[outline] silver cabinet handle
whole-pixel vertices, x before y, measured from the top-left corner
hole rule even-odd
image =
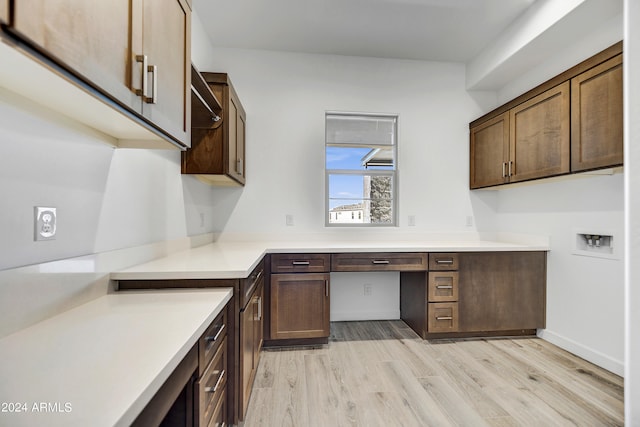
[[[264,270],[260,270],[253,280],[252,279],[252,283],[257,283],[260,279],[264,272]]]
[[[142,97],[146,100],[146,94],[148,81],[147,78],[148,67],[147,62],[148,60],[147,55],[136,55],[136,62],[142,63],[141,82],[141,88],[135,90],[135,94]]]
[[[308,266],[310,265],[310,261],[292,261],[292,265],[297,266]]]
[[[451,285],[438,285],[437,284],[436,289],[453,289],[453,286]]]
[[[453,317],[451,316],[439,316],[441,317],[436,317],[436,320],[453,320]]]
[[[147,68],[147,73],[152,73],[152,93],[151,97],[144,96],[145,102],[151,104],[156,104],[158,96],[157,90],[158,90],[157,84],[158,78],[158,69],[156,65],[149,65]],[[143,66],[144,68],[144,63]]]
[[[436,259],[436,264],[453,264],[453,259]]]
[[[508,176],[511,177],[512,175],[512,167],[513,161],[509,161],[508,168]]]
[[[506,162],[503,162],[502,165],[502,177],[505,178],[506,176]]]
[[[388,260],[372,260],[372,264],[390,264],[390,261]]]
[[[205,340],[209,342],[215,342],[219,337],[222,332],[225,328],[225,324],[222,324],[217,331],[214,336],[209,336],[205,337]]]
[[[212,387],[205,387],[205,392],[208,392],[215,393],[220,384],[225,374],[225,370],[222,370],[214,386]]]
[[[243,162],[241,158],[239,158],[238,160],[237,158],[237,163],[236,172],[240,175],[242,176],[243,174]]]
[[[258,306],[258,311],[256,320],[259,321],[261,320],[262,316],[262,297],[258,297],[256,302]]]
[[[325,280],[325,296],[328,297],[329,297],[329,281],[327,280]]]

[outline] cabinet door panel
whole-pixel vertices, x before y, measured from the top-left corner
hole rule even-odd
[[[190,99],[190,10],[184,0],[144,0],[143,29],[143,52],[148,58],[149,67],[155,67],[155,73],[149,69],[147,76],[148,80],[147,97],[155,97],[155,104],[143,103],[143,114],[161,128],[189,146],[190,124],[187,120],[191,106]],[[153,87],[157,87],[157,93],[153,93]]]
[[[569,82],[565,82],[524,103],[517,106],[510,110],[510,121],[511,147],[510,158],[512,165],[509,181],[514,182],[569,173],[570,167],[570,89]]]
[[[309,273],[307,274],[272,274],[271,279],[271,308],[270,312],[271,318],[271,339],[321,338],[329,336],[329,274],[321,274]]]
[[[89,2],[82,0],[19,0],[14,3],[14,15],[13,30],[22,37],[27,39],[50,58],[92,85],[102,90],[127,107],[137,112],[141,112],[141,100],[131,89],[132,81],[130,47],[132,20],[137,0],[116,0],[105,2]]]
[[[515,252],[505,253],[495,252],[493,253],[468,253],[460,254],[458,301],[460,314],[459,325],[460,332],[502,331],[511,330],[545,328],[546,280],[546,252]]]
[[[470,186],[472,189],[501,184],[506,182],[506,173],[505,166],[508,161],[509,151],[509,114],[505,113],[497,117],[475,127],[470,130]]]
[[[571,171],[579,171],[621,165],[623,161],[623,91],[622,54],[572,79],[571,98],[572,120],[571,151]]]
[[[254,308],[255,296],[244,311],[240,313],[241,335],[240,342],[241,348],[240,352],[241,386],[241,409],[243,415],[246,411],[249,400],[252,385],[254,360],[254,344],[255,314]]]
[[[8,24],[9,22],[9,0],[0,0],[0,24]]]

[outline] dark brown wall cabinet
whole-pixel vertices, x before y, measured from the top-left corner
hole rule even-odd
[[[273,254],[271,258],[270,299],[270,340],[288,340],[320,338],[326,340],[330,332],[329,313],[330,269],[330,254]]]
[[[215,185],[244,185],[246,180],[245,145],[246,114],[228,75],[224,73],[213,73],[203,72],[202,75],[213,94],[222,103],[222,120],[211,126],[203,126],[197,123],[192,130],[192,141],[191,148],[182,154],[182,174],[195,174],[200,180]]]
[[[53,2],[46,0],[21,0],[13,2],[13,20],[8,29],[9,33],[25,41],[33,47],[33,51],[49,59],[83,83],[97,90],[101,95],[140,118],[141,122],[149,124],[182,146],[190,146],[190,29],[191,9],[186,0],[124,0],[105,2],[89,2],[78,0],[68,0]],[[6,0],[0,2],[0,20],[6,8]]]
[[[622,43],[613,46],[480,118],[470,124],[470,188],[474,189],[549,177],[594,169],[618,166],[622,164]]]

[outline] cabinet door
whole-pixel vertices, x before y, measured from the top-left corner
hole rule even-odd
[[[572,122],[571,145],[571,168],[572,172],[607,167],[622,165],[623,161],[623,84],[622,55],[619,55],[602,64],[578,76],[571,80],[571,100]]]
[[[305,274],[271,274],[271,306],[270,314],[271,318],[270,329],[272,339],[322,338],[329,336],[329,273],[323,273],[319,274],[311,273]]]
[[[0,0],[0,24],[8,24],[9,22],[9,15],[10,17],[9,8],[9,0]]]
[[[570,82],[565,82],[513,108],[510,112],[510,172],[509,182],[515,182],[569,173],[570,165]]]
[[[242,416],[246,411],[248,405],[252,384],[254,360],[253,362],[254,353],[255,307],[255,297],[250,300],[247,307],[240,314],[240,324],[241,332],[240,343],[241,347],[240,352],[240,380],[241,394],[240,401]]]
[[[460,254],[458,301],[459,313],[459,332],[500,331],[545,328],[546,280],[546,252],[495,252],[493,253],[468,253]]]
[[[185,0],[144,0],[142,32],[142,51],[148,58],[147,78],[148,82],[143,110],[143,114],[156,125],[188,146],[190,146],[190,83],[191,79],[190,64],[190,10]]]
[[[20,0],[14,2],[14,18],[12,30],[28,40],[47,56],[91,85],[100,89],[133,111],[141,113],[141,99],[131,90],[132,80],[132,59],[130,55],[130,41],[132,20],[139,0],[119,0],[92,2],[82,0]]]
[[[236,179],[240,183],[245,183],[245,161],[244,157],[245,149],[245,113],[232,86],[229,86],[229,98],[228,149],[228,163],[227,168],[229,175]]]
[[[470,129],[470,188],[479,188],[506,183],[506,170],[509,153],[509,113],[505,113],[501,115]]]

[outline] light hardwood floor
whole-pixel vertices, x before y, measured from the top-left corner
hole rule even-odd
[[[364,322],[336,322],[331,324],[331,337],[328,345],[316,348],[265,350],[262,354],[244,427],[319,426],[534,426],[623,426],[623,379],[542,340],[535,338],[424,341],[401,321],[368,321]]]

